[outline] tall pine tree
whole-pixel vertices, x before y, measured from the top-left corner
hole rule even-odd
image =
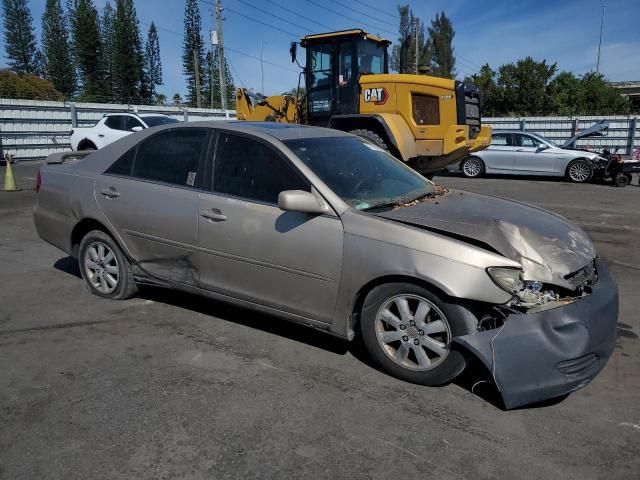
[[[400,36],[397,44],[393,46],[390,61],[390,68],[396,71],[400,70],[400,49],[403,42],[411,35],[411,40],[408,45],[407,62],[408,73],[414,73],[418,70],[415,68],[423,65],[430,66],[432,54],[430,40],[425,37],[424,25],[420,19],[414,15],[409,5],[398,5],[398,13],[400,18],[399,27]],[[416,47],[418,50],[418,64],[416,67]],[[418,39],[416,43],[416,31]]]
[[[145,82],[149,102],[155,102],[157,93],[156,88],[163,83],[162,77],[163,77],[160,53],[159,37],[154,22],[152,22],[149,28],[145,47],[144,66],[145,64],[144,72]]]
[[[77,0],[73,8],[72,25],[74,49],[81,83],[81,97],[86,100],[98,101],[104,99],[106,91],[105,87],[103,66],[101,60],[101,45],[97,11],[91,0]]]
[[[10,68],[15,72],[19,74],[37,73],[38,68],[36,56],[37,50],[35,37],[33,27],[33,20],[27,4],[27,0],[2,0],[2,11],[4,30],[5,50]]]
[[[185,7],[184,27],[185,31],[184,35],[183,54],[183,73],[186,77],[187,89],[187,102],[192,106],[197,105],[196,78],[196,65],[194,61],[194,52],[197,60],[200,72],[203,72],[204,60],[204,45],[201,33],[201,19],[197,0],[186,0]],[[201,88],[205,86],[201,82]]]
[[[114,33],[115,11],[108,1],[104,7],[100,19],[100,36],[102,48],[101,55],[101,60],[103,67],[104,73],[105,93],[112,101],[114,97],[114,76],[113,72],[114,56]]]
[[[70,52],[67,26],[60,0],[47,0],[44,13],[42,19],[42,46],[44,57],[44,65],[45,75],[48,80],[52,82],[56,89],[68,97],[74,94],[76,87],[75,71]]]
[[[114,26],[113,62],[114,91],[116,98],[122,102],[139,101],[143,66],[143,58],[138,21],[133,0],[116,0],[116,10]]]
[[[435,76],[454,79],[456,74],[455,69],[455,60],[452,43],[455,33],[450,20],[443,11],[431,21],[431,26],[428,30],[431,44],[433,49],[433,72]]]

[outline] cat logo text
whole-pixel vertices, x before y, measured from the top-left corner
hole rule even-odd
[[[376,105],[383,105],[386,101],[388,97],[388,94],[385,88],[379,87],[377,88],[370,88],[364,89],[363,93],[364,97],[364,102],[372,102]]]

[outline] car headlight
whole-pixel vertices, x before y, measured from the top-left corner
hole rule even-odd
[[[518,268],[492,267],[487,268],[487,273],[497,286],[498,286],[509,293],[515,294],[522,289],[522,285],[521,276],[522,270]]]

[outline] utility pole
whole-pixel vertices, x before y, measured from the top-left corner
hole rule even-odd
[[[217,32],[210,31],[210,65],[209,63],[210,70],[209,74],[210,84],[209,89],[210,87],[210,108],[213,109],[214,107],[214,69],[213,65],[214,51],[214,47],[217,43]]]
[[[414,21],[415,39],[415,74],[418,74],[419,50],[418,28],[418,23],[419,21],[417,17]]]
[[[218,42],[218,55],[219,63],[218,61],[220,87],[221,103],[221,108],[226,111],[227,107],[225,70],[225,61],[223,45],[222,16],[222,0],[216,0],[215,10],[217,22]]]
[[[201,108],[201,101],[200,78],[200,67],[197,52],[194,48],[193,55],[195,75],[196,100],[197,108]]]
[[[606,6],[606,0],[603,0],[602,11],[601,21],[601,25],[599,41],[597,59],[597,63],[596,70],[599,75],[599,68],[600,60],[601,48],[603,33],[603,29],[604,21]]]
[[[261,76],[261,93],[264,94],[264,77],[263,58],[263,40],[261,40],[260,45],[260,56]]]

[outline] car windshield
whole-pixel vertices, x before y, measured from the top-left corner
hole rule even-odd
[[[346,203],[359,210],[367,210],[404,204],[435,193],[434,185],[416,172],[378,147],[357,137],[329,137],[289,140],[284,142],[306,165]]]
[[[169,124],[174,123],[178,123],[179,121],[171,117],[158,115],[156,116],[147,116],[141,117],[148,127],[153,127],[161,125]]]
[[[560,147],[558,144],[551,140],[539,134],[535,134],[534,136],[543,141],[555,147],[560,148]]]

